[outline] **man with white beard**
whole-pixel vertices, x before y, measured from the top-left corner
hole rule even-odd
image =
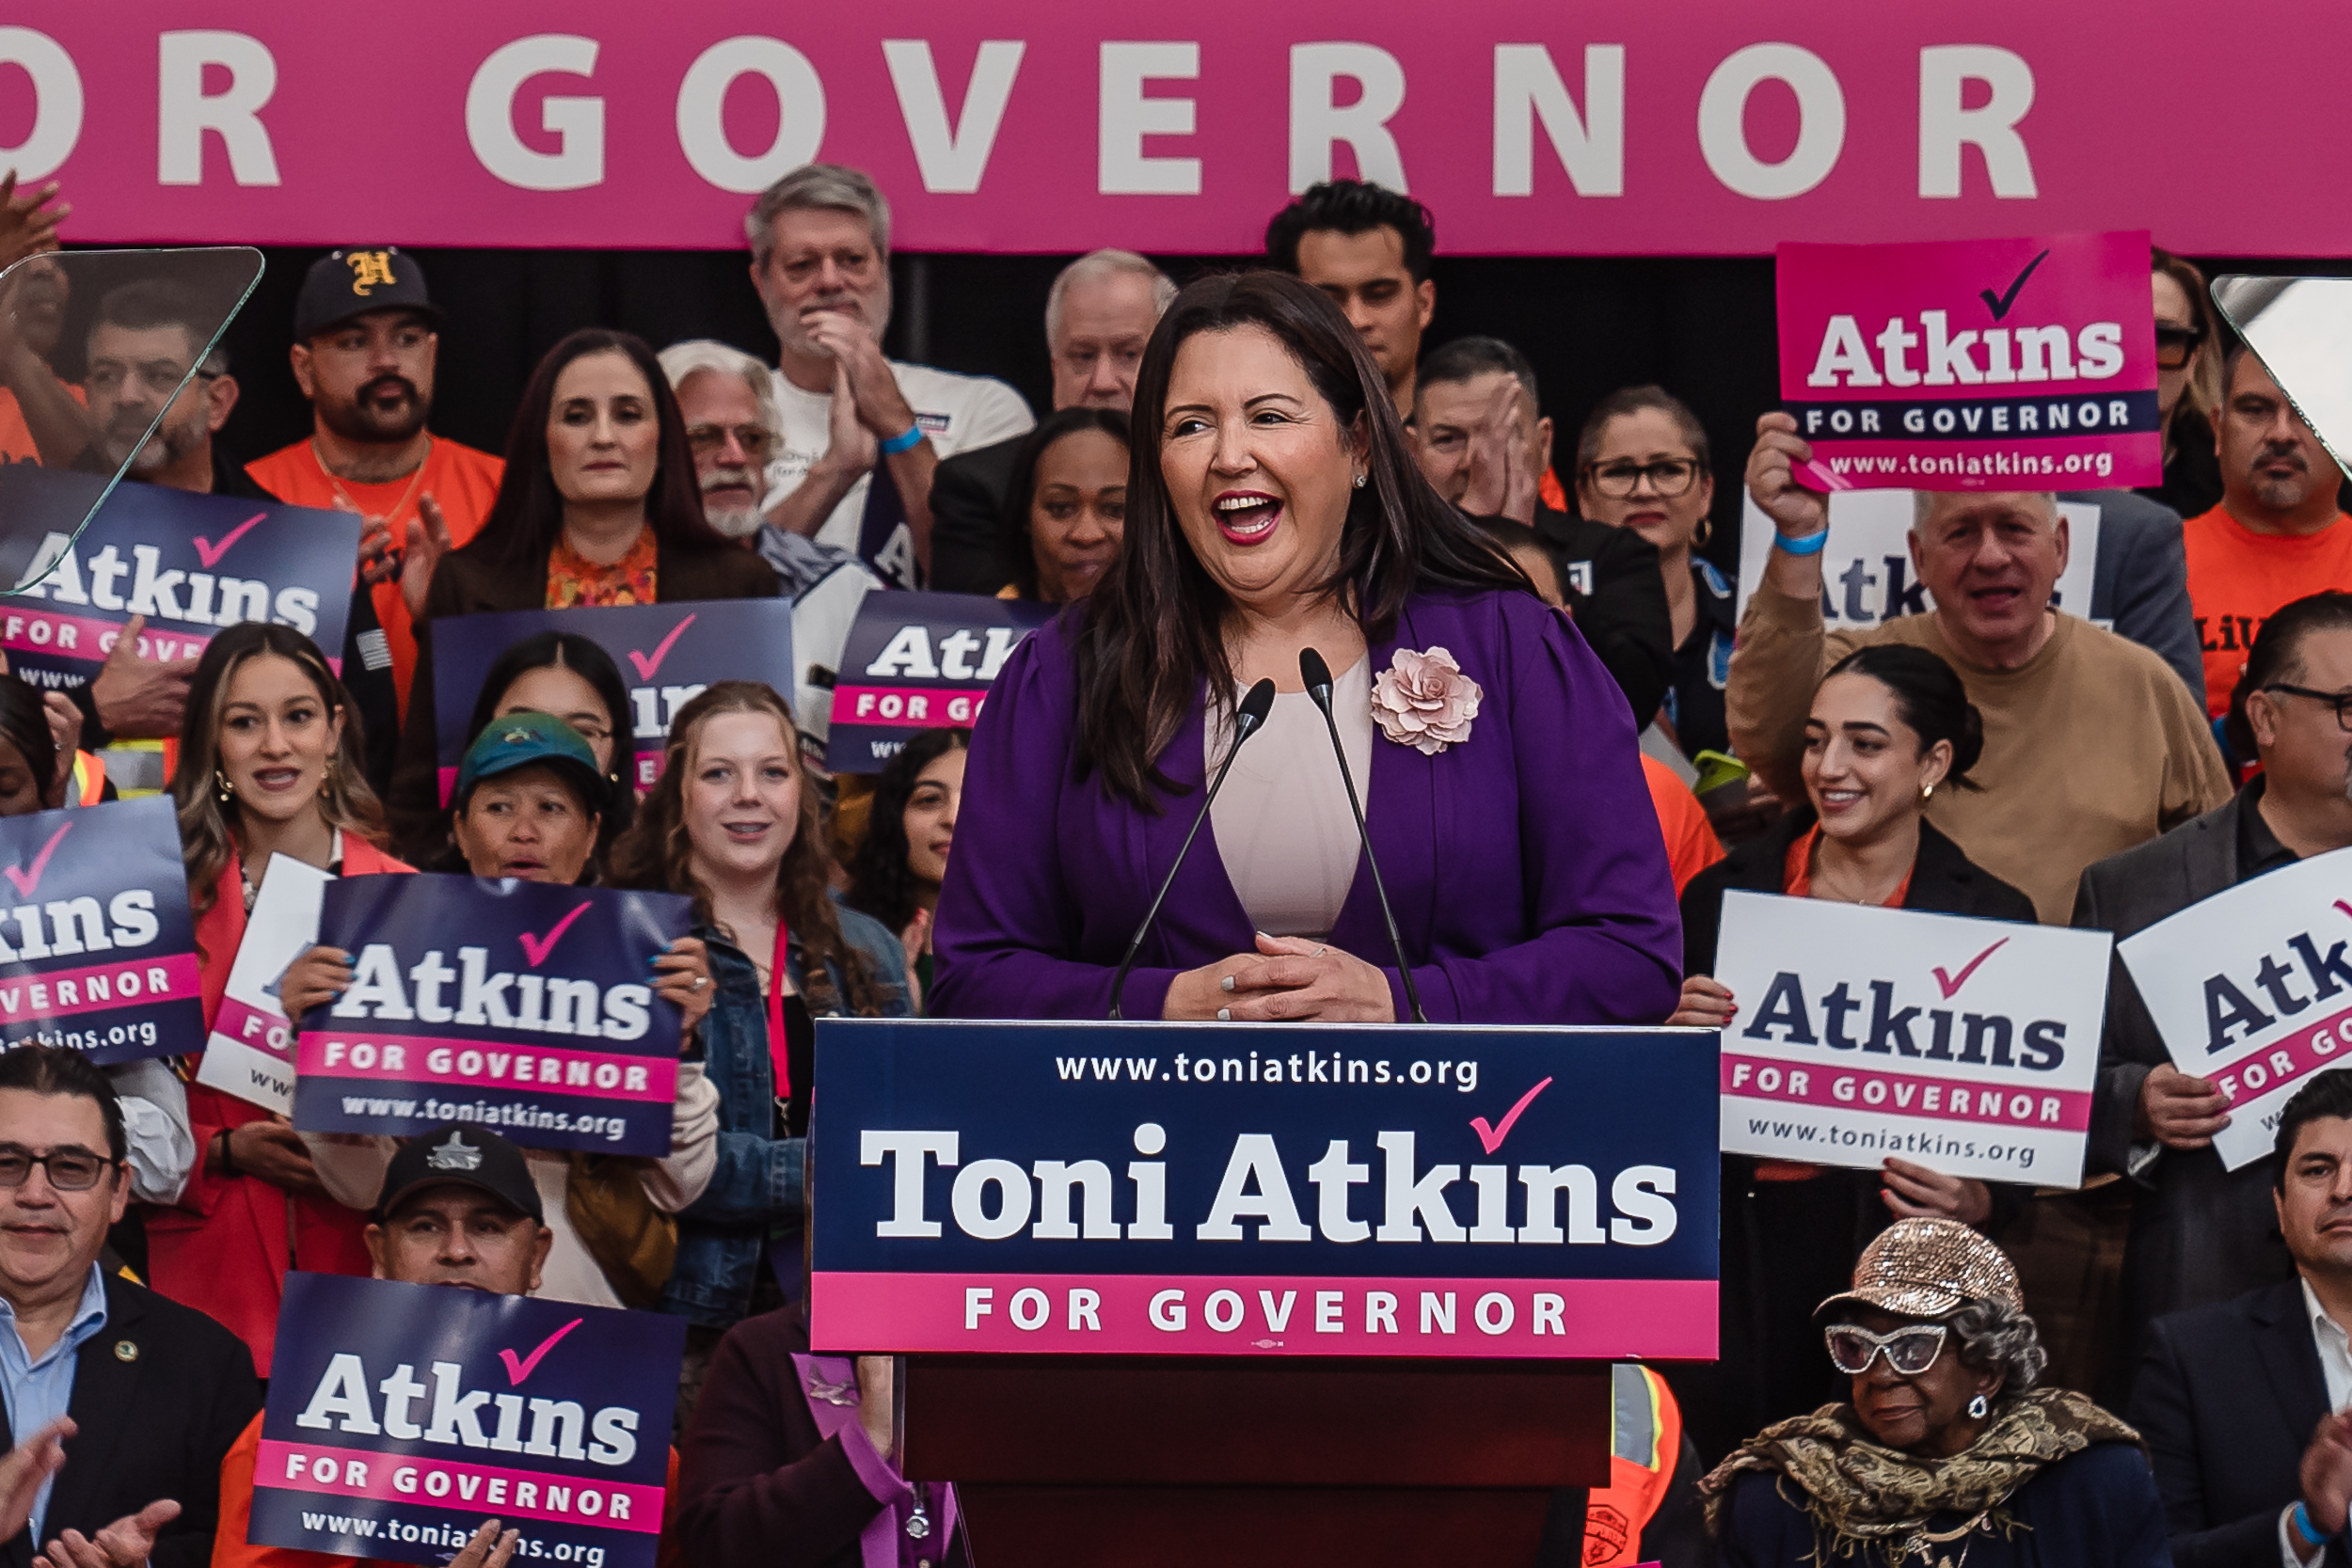
[[[770,522],[761,508],[766,465],[783,447],[782,423],[771,371],[754,356],[713,340],[694,340],[670,345],[658,356],[679,403],[708,522],[721,532],[757,551],[778,573],[781,592],[793,602],[794,712],[804,738],[820,749],[828,732],[832,680],[865,592],[884,583],[848,549],[824,544]]]

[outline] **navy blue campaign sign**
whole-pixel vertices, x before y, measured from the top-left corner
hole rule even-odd
[[[0,818],[0,1045],[33,1043],[77,1048],[100,1064],[200,1051],[204,1035],[199,977],[176,817],[168,797],[151,798]]]
[[[1717,1035],[1694,1029],[819,1022],[813,1122],[812,1341],[822,1351],[1709,1359],[1717,1352]]]
[[[763,682],[789,699],[795,689],[789,600],[771,598],[481,614],[434,622],[435,695],[441,801],[447,804],[466,746],[474,737],[467,733],[484,677],[492,664],[512,645],[545,630],[584,635],[607,651],[628,686],[631,712],[625,722],[631,732],[638,789],[648,789],[658,777],[668,732],[678,708],[714,681],[737,679]]]
[[[691,929],[691,899],[672,895],[429,874],[336,879],[325,890],[318,941],[354,954],[354,980],[341,997],[308,1013],[297,1036],[294,1125],[305,1131],[415,1134],[450,1120],[482,1123],[526,1147],[663,1157],[669,1153],[682,1027],[679,1010],[653,991],[651,958]]]
[[[353,515],[125,482],[117,486],[78,538],[62,530],[50,532],[11,581],[34,583],[0,600],[0,642],[15,673],[51,689],[76,687],[97,674],[123,625],[135,615],[148,618],[139,653],[163,661],[197,657],[216,632],[250,620],[284,625],[310,637],[340,670],[362,519]],[[18,463],[0,466],[0,510],[22,507],[76,516],[104,486],[95,476]]]
[[[834,772],[875,773],[920,729],[942,726],[969,727],[977,721],[989,689],[1008,657],[1028,632],[1051,618],[1062,607],[983,596],[918,592],[866,594],[845,645],[831,712],[826,765]]]
[[[369,1560],[444,1564],[487,1517],[521,1531],[516,1561],[567,1561],[600,1568],[653,1568],[660,1544],[671,1426],[684,1338],[683,1319],[456,1289],[293,1272],[287,1278],[254,1478],[250,1542]]]

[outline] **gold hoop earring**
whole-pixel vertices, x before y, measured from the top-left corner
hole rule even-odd
[[[218,802],[225,804],[233,800],[235,797],[233,788],[221,770],[215,768],[216,792]]]
[[[1710,541],[1712,534],[1712,522],[1710,515],[1702,518],[1693,537],[1693,547],[1705,548]]]

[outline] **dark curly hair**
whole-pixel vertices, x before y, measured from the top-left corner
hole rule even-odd
[[[819,795],[800,762],[799,733],[787,703],[768,685],[732,679],[711,684],[678,710],[668,736],[661,777],[641,805],[635,822],[613,847],[609,883],[614,887],[666,891],[691,896],[697,925],[714,924],[709,891],[692,875],[691,844],[684,817],[683,794],[698,733],[706,721],[725,712],[767,715],[778,723],[800,783],[797,828],[777,871],[776,908],[803,960],[810,1010],[821,1014],[834,1006],[826,966],[837,966],[847,982],[846,1010],[860,1016],[879,1016],[882,1000],[880,983],[866,959],[843,936],[830,890],[834,863],[821,829]]]
[[[866,832],[851,865],[851,886],[843,898],[849,907],[873,916],[894,932],[903,931],[918,908],[915,880],[909,864],[910,847],[903,816],[922,771],[942,755],[970,747],[971,730],[943,727],[920,731],[886,764],[877,779]]]

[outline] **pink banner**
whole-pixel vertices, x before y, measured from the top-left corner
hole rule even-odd
[[[2011,1081],[1969,1085],[1943,1077],[1863,1069],[1799,1068],[1727,1054],[1721,1063],[1722,1091],[1725,1096],[1821,1105],[1843,1105],[1942,1121],[1972,1120],[2083,1132],[2090,1124],[2093,1096],[2085,1092],[2029,1089]]]
[[[260,1445],[254,1471],[256,1488],[289,1490],[308,1495],[394,1500],[477,1502],[483,1514],[595,1525],[634,1531],[655,1532],[660,1529],[665,1491],[660,1486],[587,1482],[575,1476],[442,1461],[424,1455],[390,1455],[382,1452],[264,1439]]]
[[[986,700],[987,691],[942,690],[936,688],[890,688],[846,686],[835,689],[833,712],[835,720],[863,724],[895,725],[918,728],[941,725],[970,726],[976,722]]]
[[[904,249],[1072,252],[1112,244],[1157,252],[1250,252],[1290,192],[1328,174],[1359,174],[1411,190],[1437,212],[1441,250],[1455,254],[1763,253],[1784,240],[1910,240],[2161,225],[2165,244],[2192,252],[2320,257],[2352,253],[2352,212],[2312,195],[2352,183],[2352,145],[2338,133],[2338,12],[2316,0],[2286,0],[2264,12],[2264,34],[2308,47],[2234,47],[2191,0],[2150,0],[2128,15],[2031,0],[1987,0],[1963,11],[1850,0],[1795,0],[1767,11],[1727,3],[1596,8],[1529,0],[1421,8],[1310,0],[1280,8],[1219,0],[1143,20],[1034,0],[973,0],[958,7],[799,7],[716,0],[675,11],[606,0],[421,1],[386,18],[262,0],[19,0],[0,36],[0,162],[68,183],[76,240],[734,248],[750,193],[812,157],[866,166],[890,192]],[[2196,135],[2163,135],[2167,108],[2258,103],[2259,113],[2198,116]]]
[[[2162,479],[2153,319],[2147,303],[2149,234],[2141,230],[1979,241],[1858,245],[1783,245],[1776,268],[1782,398],[1814,453],[1797,477],[1813,489],[2055,490],[2153,484]]]
[[[852,1352],[884,1344],[898,1352],[1023,1352],[1212,1354],[1712,1359],[1717,1353],[1717,1284],[1712,1280],[1460,1279],[1092,1275],[871,1274],[834,1272],[811,1276],[811,1339],[818,1351]]]
[[[675,1101],[677,1062],[675,1058],[580,1050],[551,1050],[495,1041],[469,1041],[442,1037],[362,1035],[340,1029],[302,1031],[296,1042],[297,1073],[304,1076],[359,1079],[453,1086],[532,1085],[550,1090],[577,1090],[596,1098],[666,1103]]]
[[[231,996],[224,996],[217,1010],[213,1032],[292,1065],[293,1059],[290,1022],[282,1015],[259,1010]]]
[[[0,1024],[39,1018],[66,1016],[121,1006],[127,1002],[149,1003],[194,998],[199,994],[199,969],[195,954],[180,954],[149,959],[104,963],[0,981]]]

